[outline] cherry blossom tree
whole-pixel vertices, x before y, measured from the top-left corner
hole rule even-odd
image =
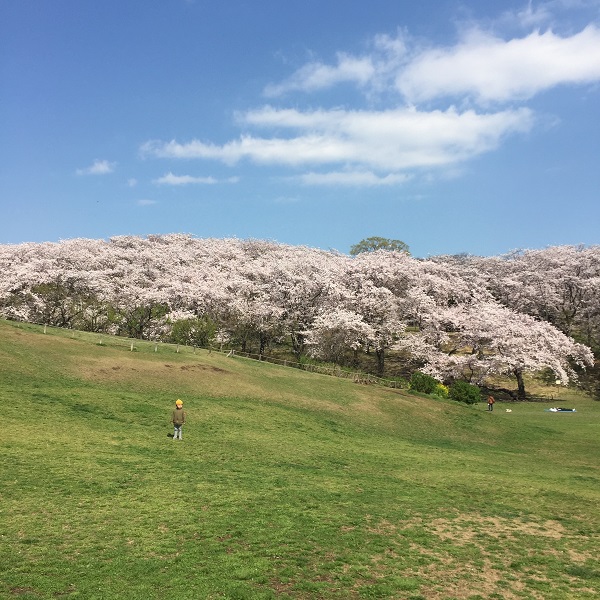
[[[361,342],[366,351],[373,349],[376,356],[378,376],[384,375],[386,352],[391,348],[406,329],[406,321],[402,313],[400,298],[411,285],[413,260],[403,253],[397,252],[376,251],[360,254],[347,264],[342,276],[343,289],[339,305],[361,316],[362,321],[368,326],[368,336]]]
[[[73,239],[56,243],[0,245],[0,316],[154,339],[168,339],[174,329],[190,333],[193,323],[211,323],[220,341],[245,346],[256,344],[262,356],[272,343],[289,343],[298,358],[308,348],[313,355],[341,362],[351,353],[375,353],[378,374],[384,374],[386,355],[394,349],[440,377],[461,376],[477,381],[494,374],[514,375],[523,396],[522,373],[550,367],[563,382],[572,377],[572,364],[589,365],[590,351],[575,343],[570,336],[600,348],[600,247],[560,247],[520,252],[501,257],[442,256],[416,260],[406,252],[387,249],[362,252],[353,257],[337,253],[261,240],[199,239],[184,233],[149,237],[119,236],[104,240]]]
[[[329,310],[316,317],[306,336],[306,343],[311,348],[310,354],[323,360],[344,365],[346,352],[351,349],[355,355],[360,351],[364,349],[366,344],[375,337],[375,333],[370,325],[368,325],[358,313],[339,307],[335,309]]]
[[[518,399],[524,399],[526,395],[523,374],[548,368],[552,370],[557,378],[566,384],[577,377],[573,365],[584,367],[593,365],[593,354],[587,346],[577,343],[552,325],[528,315],[517,313],[496,303],[487,302],[447,308],[431,314],[420,335],[422,346],[420,350],[431,373],[443,378],[453,377],[466,378],[480,384],[490,375],[509,375],[515,377],[518,385]]]
[[[497,300],[509,308],[540,318],[554,325],[566,334],[574,336],[583,342],[600,350],[600,246],[557,246],[539,250],[528,250],[511,253],[502,257],[472,258],[469,262],[488,280],[486,285]]]

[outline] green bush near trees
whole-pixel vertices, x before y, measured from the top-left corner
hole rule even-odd
[[[209,317],[201,317],[193,319],[184,319],[176,321],[172,324],[172,329],[169,341],[175,343],[201,347],[208,347],[217,330],[217,326]]]
[[[451,385],[449,391],[449,398],[456,401],[468,404],[473,404],[478,403],[481,399],[481,392],[478,386],[470,384],[465,381],[458,380]]]
[[[423,373],[419,371],[415,371],[412,375],[410,379],[410,389],[419,392],[428,394],[432,394],[436,392],[436,389],[439,383],[435,378],[429,375]]]

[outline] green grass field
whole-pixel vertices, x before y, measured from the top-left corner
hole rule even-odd
[[[548,413],[544,404],[497,404],[492,414],[482,405],[468,406],[208,352],[138,343],[135,348],[90,334],[80,334],[0,321],[0,597],[14,599],[287,599],[570,599],[599,598],[600,404],[575,394],[567,399],[575,414]],[[176,398],[183,399],[188,418],[182,442],[173,442],[169,416]]]

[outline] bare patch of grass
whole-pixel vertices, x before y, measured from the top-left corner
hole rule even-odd
[[[471,541],[478,536],[488,536],[494,538],[502,538],[513,537],[517,534],[523,534],[535,536],[550,537],[556,539],[561,539],[566,531],[560,522],[548,520],[542,523],[496,517],[485,517],[478,515],[460,515],[451,520],[441,518],[432,520],[429,527],[442,539],[450,539],[456,542],[465,541]]]

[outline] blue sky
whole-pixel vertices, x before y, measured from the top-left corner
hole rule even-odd
[[[102,0],[23,0],[0,3],[0,243],[188,232],[199,237],[250,237],[348,252],[352,244],[371,236],[402,239],[416,256],[466,252],[481,255],[501,254],[513,249],[600,242],[600,0],[497,1],[453,0],[305,0],[296,3],[277,0]]]

